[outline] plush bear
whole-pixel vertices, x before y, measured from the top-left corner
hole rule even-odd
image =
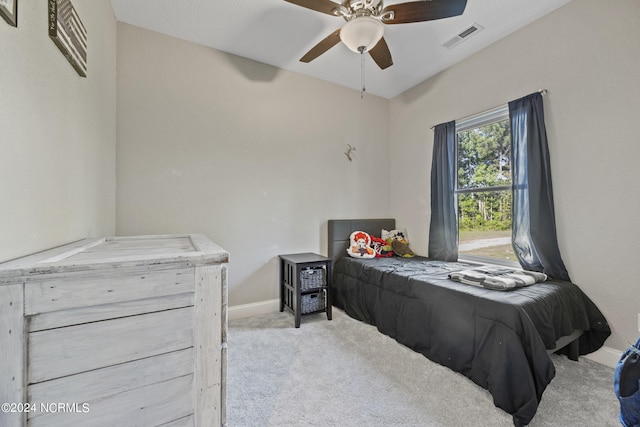
[[[409,246],[409,242],[408,235],[406,229],[401,229],[387,230],[383,229],[381,232],[382,237],[392,248],[394,254],[398,256],[405,257],[414,257],[415,253],[411,249]]]
[[[371,245],[371,238],[369,234],[365,232],[361,231],[356,231],[350,234],[350,244],[347,250],[348,254],[352,257],[359,258],[375,258],[375,252]]]
[[[391,241],[391,245],[394,254],[403,257],[414,257],[415,253],[411,249],[406,241],[404,240],[393,239]]]

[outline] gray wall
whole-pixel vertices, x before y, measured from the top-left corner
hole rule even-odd
[[[18,257],[93,235],[113,234],[115,230],[116,62],[116,23],[109,0],[73,0],[74,5],[88,31],[88,78],[81,78],[48,36],[47,1],[21,1],[19,5],[17,29],[0,20],[0,198],[2,205],[0,212],[0,261]]]
[[[125,24],[118,24],[118,95],[117,234],[202,232],[230,252],[229,283],[229,302],[233,306],[278,298],[278,254],[308,251],[326,253],[326,219],[386,215],[389,204],[388,143],[388,100],[370,95],[361,100],[358,92]],[[351,163],[344,154],[349,143],[357,148]]]
[[[427,253],[429,215],[429,176],[433,135],[428,126],[467,116],[505,103],[543,88],[550,92],[544,99],[553,178],[559,245],[571,277],[602,310],[612,326],[613,334],[607,345],[621,350],[638,337],[637,314],[640,310],[638,246],[640,201],[640,142],[637,123],[640,118],[640,4],[637,0],[617,0],[609,3],[596,0],[581,0],[572,2],[399,96],[391,101],[391,133],[395,137],[390,141],[391,183],[391,214],[412,232],[412,242],[418,252]],[[407,170],[413,174],[407,179]]]

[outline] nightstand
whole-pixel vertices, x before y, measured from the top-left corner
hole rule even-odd
[[[299,328],[302,315],[325,312],[328,320],[332,319],[331,287],[332,259],[313,253],[298,253],[296,254],[279,255],[280,263],[280,312],[283,312],[285,307],[293,313],[295,318],[295,327]]]

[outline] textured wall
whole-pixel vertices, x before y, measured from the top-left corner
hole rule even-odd
[[[0,260],[7,260],[93,235],[113,234],[115,230],[116,64],[116,23],[109,0],[73,0],[74,5],[88,31],[88,78],[81,78],[48,36],[47,1],[19,1],[18,28],[13,28],[0,19],[0,198],[2,205],[0,212]]]
[[[389,201],[388,142],[388,100],[372,96],[361,99],[358,92],[125,24],[118,24],[118,95],[117,232],[123,234],[202,232],[230,252],[229,297],[231,306],[278,298],[278,254],[308,251],[326,253],[326,221],[330,218],[387,215]],[[348,143],[357,147],[354,160],[350,163],[344,153]]]

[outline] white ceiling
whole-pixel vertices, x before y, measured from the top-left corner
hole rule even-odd
[[[111,0],[116,19],[120,21],[292,71],[358,90],[361,86],[360,55],[351,51],[341,42],[310,63],[300,63],[298,59],[323,38],[344,25],[344,19],[320,13],[280,0]],[[385,26],[385,37],[393,59],[393,66],[381,71],[370,57],[366,54],[365,71],[366,92],[390,99],[485,47],[572,0],[469,0],[464,13],[460,16],[433,21]],[[444,48],[442,44],[475,23],[485,28],[452,49]],[[411,0],[387,0],[385,6]]]

